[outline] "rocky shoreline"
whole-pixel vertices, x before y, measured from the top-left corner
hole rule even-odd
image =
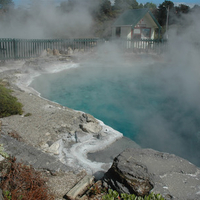
[[[54,72],[56,70],[64,70],[70,67],[74,67],[75,61],[80,61],[84,55],[64,56],[62,55],[50,56],[46,54],[38,58],[30,59],[26,61],[9,61],[0,66],[0,79],[12,89],[13,93],[23,105],[24,114],[21,116],[12,116],[0,119],[1,123],[0,132],[1,132],[0,143],[4,145],[5,151],[28,164],[32,165],[36,168],[41,170],[50,171],[48,184],[58,199],[63,199],[63,197],[73,186],[87,174],[93,175],[97,178],[103,177],[104,173],[108,171],[106,178],[106,183],[116,182],[108,169],[112,172],[112,167],[116,167],[116,158],[124,158],[117,163],[122,167],[135,172],[133,175],[134,179],[145,179],[144,175],[150,177],[150,183],[152,180],[153,191],[163,194],[168,199],[178,199],[183,200],[196,199],[200,199],[200,169],[187,161],[174,155],[160,153],[153,150],[146,150],[140,149],[138,145],[126,138],[120,133],[107,126],[90,115],[79,111],[76,111],[39,97],[37,92],[28,87],[32,79],[42,73]],[[147,171],[138,175],[139,172],[133,166],[138,166],[138,162]],[[136,148],[129,151],[119,154],[124,150],[132,147]],[[115,189],[120,191],[119,187],[115,185]],[[115,160],[112,166],[112,161],[115,157]],[[128,163],[128,166],[121,163]],[[125,170],[125,174],[130,173]],[[55,68],[59,65],[59,69]]]

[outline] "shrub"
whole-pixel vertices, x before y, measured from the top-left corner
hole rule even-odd
[[[9,160],[11,164],[9,168],[6,172],[2,174],[2,180],[0,186],[0,187],[3,191],[3,195],[5,200],[19,200],[17,199],[24,200],[53,200],[55,199],[53,195],[48,192],[48,189],[46,185],[46,180],[43,178],[41,173],[34,170],[33,166],[28,166],[21,163],[16,163],[16,162],[15,158]]]
[[[163,195],[157,194],[152,193],[147,196],[143,197],[137,196],[133,194],[129,194],[123,193],[120,195],[119,196],[118,192],[114,191],[110,189],[108,190],[108,194],[104,195],[102,199],[105,200],[120,200],[118,199],[125,200],[166,200],[161,196]]]
[[[27,113],[23,116],[26,117],[33,115],[30,113]]]
[[[17,98],[11,95],[11,90],[4,87],[5,86],[0,85],[0,118],[5,117],[12,115],[19,114],[21,115],[23,113],[22,108],[22,104],[19,102],[18,102]]]

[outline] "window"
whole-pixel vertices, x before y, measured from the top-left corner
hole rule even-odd
[[[121,33],[121,27],[116,27],[116,36],[119,37],[120,37]]]
[[[143,37],[150,38],[151,29],[149,28],[142,28],[141,30]]]

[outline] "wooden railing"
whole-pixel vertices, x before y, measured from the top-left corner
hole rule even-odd
[[[154,39],[142,39],[138,40],[134,39],[119,39],[111,41],[117,43],[120,47],[121,48],[125,50],[136,52],[147,52],[162,53],[166,47],[166,41],[162,39],[158,40],[159,39],[152,40]]]
[[[62,52],[67,52],[70,47],[73,50],[85,50],[83,51],[89,50],[97,46],[101,43],[101,45],[104,41],[103,39],[95,38],[73,39],[44,39],[46,40],[40,39],[11,39],[7,38],[9,39],[0,39],[0,60],[19,59],[23,59],[40,56],[43,51],[48,49],[48,48],[52,50],[55,49],[59,50],[59,52],[64,51]],[[163,51],[164,43],[166,43],[162,40],[126,40],[121,39],[119,40],[113,40],[112,42],[119,44],[119,47],[128,50],[140,52],[143,51],[148,52],[152,51],[156,53],[159,53]]]
[[[11,39],[7,38],[5,39],[0,39],[0,60],[17,59],[25,59],[27,58],[39,56],[45,49],[56,49],[60,51],[67,51],[69,47],[73,50],[78,49],[83,49],[84,51],[92,48],[96,46],[101,40],[97,38],[76,39],[44,39],[46,40],[38,39]]]

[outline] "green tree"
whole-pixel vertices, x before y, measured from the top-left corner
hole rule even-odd
[[[143,7],[141,4],[139,5],[137,1],[138,0],[115,0],[114,7],[115,10],[120,10],[122,11],[128,9],[136,9],[141,7],[141,6]]]
[[[115,0],[114,5],[114,9],[117,10],[122,11],[126,9],[127,8],[127,4],[125,0]]]
[[[135,0],[128,0],[127,4],[128,3],[129,4],[129,8],[134,9],[138,9],[139,5],[137,1]]]
[[[169,24],[170,22],[170,13],[174,12],[174,3],[171,1],[165,0],[163,3],[158,6],[158,9],[157,16],[156,16],[160,25],[163,26],[167,25],[166,24],[167,16],[167,12],[169,15]]]
[[[9,10],[9,8],[14,6],[14,2],[11,0],[0,0],[0,10],[3,10],[5,12]]]
[[[185,13],[189,13],[190,9],[190,7],[186,5],[182,4],[180,4],[180,5],[175,7],[176,13],[178,15],[182,13],[187,14]]]
[[[152,12],[152,10],[156,10],[157,8],[156,4],[155,4],[151,2],[148,2],[144,4],[144,8],[149,8]]]
[[[106,14],[104,15],[110,16],[112,11],[112,9],[111,2],[108,0],[102,0],[100,7],[101,13]]]

